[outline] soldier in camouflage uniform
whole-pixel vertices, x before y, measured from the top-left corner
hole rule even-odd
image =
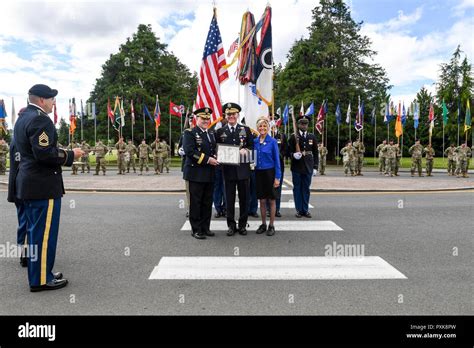
[[[393,144],[393,140],[389,140],[389,144],[385,145],[382,149],[385,159],[385,176],[392,176],[393,178],[396,168],[396,163],[397,147]]]
[[[93,149],[94,153],[96,156],[96,171],[94,175],[99,175],[99,170],[102,169],[104,177],[106,174],[106,162],[105,157],[106,155],[109,151],[107,147],[99,140],[96,145]]]
[[[79,165],[74,161],[71,168],[72,170],[71,175],[77,175],[78,173]],[[79,148],[82,146],[78,143],[70,143],[67,148],[67,149],[72,150],[74,148]]]
[[[377,152],[379,156],[379,173],[380,175],[384,174],[385,170],[385,156],[382,150],[385,145],[387,144],[386,140],[383,140],[383,142],[377,146],[376,150],[376,154]]]
[[[130,167],[131,164],[132,166],[134,173],[136,173],[136,164],[135,157],[137,153],[137,148],[132,142],[132,140],[128,140],[128,144],[126,146],[126,151],[128,154],[127,169],[127,173],[129,173]]]
[[[166,140],[163,139],[161,143],[161,145],[162,149],[166,149],[167,150],[162,152],[163,160],[163,165],[161,169],[161,173],[163,173],[164,168],[166,168],[166,172],[169,173],[169,169],[171,157],[171,147],[167,144]]]
[[[350,169],[351,176],[354,176],[354,164],[355,152],[353,147],[352,146],[352,142],[349,141],[345,147],[340,151],[341,155],[343,155],[343,164],[345,176],[347,176]]]
[[[361,176],[363,175],[361,172],[363,165],[364,155],[365,151],[365,147],[362,141],[357,140],[353,143],[353,147],[355,152],[355,156],[354,160],[355,164],[355,175]]]
[[[146,172],[148,172],[148,160],[149,156],[152,152],[152,148],[148,145],[146,143],[145,139],[143,139],[141,144],[138,146],[139,162],[140,170],[140,174],[138,175],[142,175],[143,169],[144,164],[146,168]]]
[[[396,176],[399,176],[398,172],[401,165],[401,151],[398,143],[393,145],[395,148],[395,155],[394,170],[393,174]]]
[[[328,153],[327,149],[322,143],[318,143],[318,158],[319,156],[318,170],[320,175],[325,175],[326,160],[327,154]]]
[[[81,173],[85,173],[85,167],[87,167],[87,173],[90,173],[90,169],[89,154],[91,150],[91,148],[89,144],[84,140],[83,140],[81,144],[81,149],[84,153],[84,154],[81,158],[82,165],[82,169]]]
[[[161,169],[163,164],[163,159],[161,155],[162,152],[161,143],[159,139],[160,138],[156,138],[154,142],[151,145],[153,156],[153,161],[154,165],[155,175],[159,175],[161,173]]]
[[[412,156],[411,176],[413,177],[416,169],[418,169],[418,173],[420,177],[423,177],[422,172],[422,156],[423,148],[419,140],[416,140],[416,141],[414,145],[410,147],[409,152]]]
[[[124,175],[125,173],[125,159],[126,145],[124,141],[123,142],[123,137],[120,137],[118,142],[114,145],[117,150],[117,161],[118,171],[117,175]]]
[[[455,152],[456,148],[453,142],[452,144],[451,142],[450,147],[448,147],[445,151],[445,155],[447,155],[448,161],[448,165],[447,169],[449,177],[450,176],[454,176],[455,171],[456,167],[456,154]]]
[[[428,145],[428,146],[424,148],[425,157],[426,161],[426,170],[427,176],[432,176],[433,163],[434,161],[435,152],[431,145]]]
[[[4,139],[0,139],[0,175],[5,175],[6,169],[6,163],[7,155],[9,151],[9,147],[6,143]]]
[[[468,147],[466,143],[463,143],[462,145],[456,148],[456,151],[458,163],[458,167],[456,170],[456,176],[459,177],[459,173],[461,173],[464,178],[470,177],[467,175],[468,165],[468,161],[471,156],[472,153],[470,148]]]

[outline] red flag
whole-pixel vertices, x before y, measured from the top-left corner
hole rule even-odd
[[[322,134],[324,122],[325,120],[325,109],[324,104],[325,102],[323,100],[323,102],[318,113],[317,119],[315,127],[319,134]]]
[[[226,64],[224,49],[215,13],[214,11],[204,50],[203,58],[200,70],[196,104],[197,108],[210,107],[213,111],[211,118],[212,124],[222,117],[222,108],[220,92],[220,84],[228,78],[228,70],[224,67]]]
[[[58,117],[57,112],[57,107],[55,102],[53,106],[54,124],[57,124]]]
[[[433,121],[434,117],[434,108],[432,103],[430,103],[429,114],[429,121]]]
[[[107,111],[107,115],[112,123],[114,123],[115,119],[114,118],[114,113],[111,108],[110,102],[110,98],[108,98]]]
[[[239,37],[237,37],[237,38],[231,45],[228,51],[227,57],[230,57],[232,53],[236,51],[239,45],[238,46],[239,42]]]
[[[170,114],[175,116],[182,117],[182,114],[180,110],[180,106],[175,104],[174,103],[170,101]]]

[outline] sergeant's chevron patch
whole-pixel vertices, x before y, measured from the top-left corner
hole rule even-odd
[[[44,131],[40,134],[39,139],[39,145],[43,147],[45,147],[49,146],[49,138],[47,134]]]

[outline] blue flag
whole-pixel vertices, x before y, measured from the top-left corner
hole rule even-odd
[[[314,104],[313,101],[306,111],[305,116],[313,116],[315,112],[314,111]]]
[[[146,104],[143,104],[143,112],[144,116],[148,116],[149,119],[153,122],[154,122],[154,120],[148,110]]]
[[[342,116],[339,103],[338,102],[335,114],[336,118],[337,125],[340,125],[342,122]]]
[[[401,121],[403,126],[405,126],[405,124],[407,120],[407,116],[404,104],[403,102],[402,110]]]
[[[286,103],[283,114],[283,124],[286,125],[288,124],[289,116],[289,108],[288,103]]]

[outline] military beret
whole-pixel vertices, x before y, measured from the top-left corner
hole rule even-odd
[[[241,111],[241,107],[238,104],[230,102],[229,103],[225,103],[222,108],[222,112],[225,114],[230,113],[236,113]]]
[[[306,123],[308,122],[309,124],[310,118],[311,117],[304,115],[300,115],[302,116],[299,116],[297,120],[299,124],[300,123]]]
[[[48,86],[43,84],[37,84],[33,86],[32,86],[29,91],[29,95],[34,95],[43,98],[51,98],[55,97],[58,93],[57,89],[52,89]]]
[[[204,107],[204,108],[197,109],[192,113],[195,115],[204,119],[210,119],[211,115],[213,112],[213,110],[212,109],[208,107]]]

